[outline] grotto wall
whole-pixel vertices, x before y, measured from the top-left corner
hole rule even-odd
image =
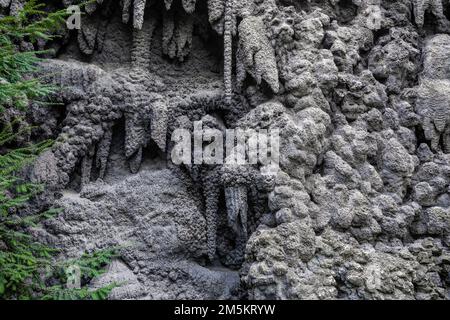
[[[63,255],[74,256],[82,251],[125,244],[121,257],[99,283],[112,279],[126,279],[127,285],[114,289],[112,298],[160,299],[175,298],[325,299],[448,299],[450,282],[450,23],[450,2],[446,0],[142,0],[98,0],[85,8],[80,30],[62,31],[62,39],[41,45],[56,50],[41,66],[48,82],[62,87],[52,98],[65,106],[43,109],[33,106],[26,118],[38,126],[30,139],[40,136],[56,137],[55,146],[38,159],[30,173],[33,180],[48,184],[47,201],[66,209],[61,215],[35,231],[37,236],[63,248]],[[253,129],[280,130],[279,171],[269,177],[260,163],[241,167],[215,164],[174,165],[170,156],[175,144],[170,135],[180,127],[192,132],[196,121],[202,121],[202,130]],[[0,1],[3,10],[16,12],[21,0]],[[75,0],[51,1],[52,6],[77,4]]]

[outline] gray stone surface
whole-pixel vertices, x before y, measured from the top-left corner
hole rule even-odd
[[[87,10],[82,29],[54,44],[58,54],[44,62],[42,72],[51,73],[47,81],[64,86],[54,98],[66,105],[62,110],[32,108],[28,117],[39,126],[35,134],[58,138],[53,149],[39,157],[31,176],[64,194],[54,203],[66,210],[38,232],[39,236],[62,248],[65,255],[72,256],[112,245],[128,245],[96,286],[117,278],[128,283],[112,292],[115,299],[220,298],[291,299],[448,299],[450,283],[450,192],[450,25],[447,17],[450,7],[448,0],[336,0],[318,1],[262,0],[155,1],[125,0],[120,2],[103,0]],[[204,128],[280,129],[280,172],[272,179],[265,179],[258,164],[245,169],[218,165],[175,166],[169,158],[173,145],[169,135],[179,127],[191,130],[197,120],[203,120]],[[2,1],[0,6],[15,10],[18,1]]]

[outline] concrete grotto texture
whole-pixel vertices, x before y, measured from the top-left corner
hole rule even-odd
[[[79,31],[63,32],[63,39],[41,46],[54,48],[57,53],[41,64],[49,82],[64,87],[52,99],[64,103],[64,109],[32,107],[27,119],[38,125],[37,134],[58,139],[54,147],[39,158],[30,173],[33,180],[48,184],[47,201],[66,210],[35,232],[37,236],[63,249],[63,256],[74,257],[80,253],[122,244],[121,256],[93,286],[117,280],[127,283],[113,290],[112,299],[448,299],[450,279],[450,192],[450,4],[448,0],[277,0],[152,0],[99,1],[88,6]],[[280,172],[270,180],[262,174],[260,165],[247,168],[213,165],[174,166],[170,161],[172,131],[180,127],[193,130],[193,121],[203,120],[204,129],[280,129]],[[0,1],[4,11],[16,12],[21,0]],[[64,6],[78,1],[64,0]]]

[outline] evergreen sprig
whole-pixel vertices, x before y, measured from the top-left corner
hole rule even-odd
[[[116,284],[112,284],[95,290],[90,290],[86,286],[76,289],[66,288],[65,268],[72,263],[81,267],[82,276],[85,282],[103,273],[105,267],[116,255],[116,251],[111,249],[83,255],[80,259],[56,263],[55,258],[57,250],[39,242],[30,233],[30,228],[39,226],[42,221],[58,214],[62,210],[54,208],[37,214],[22,216],[20,211],[35,195],[43,190],[43,186],[34,184],[24,180],[19,172],[43,151],[51,146],[52,141],[44,141],[22,147],[13,146],[14,139],[28,133],[32,127],[22,127],[18,130],[13,130],[22,119],[16,118],[11,121],[1,124],[0,137],[0,299],[105,299]],[[67,11],[47,12],[37,0],[28,0],[21,11],[15,16],[0,17],[0,114],[10,108],[24,111],[31,102],[35,102],[55,91],[54,87],[41,83],[40,79],[34,76],[38,70],[39,55],[47,52],[33,49],[35,42],[40,39],[50,40],[55,37],[54,33],[63,25]],[[23,47],[28,48],[24,52]]]
[[[27,107],[30,101],[35,101],[50,94],[54,89],[53,87],[42,83],[37,79],[29,78],[29,75],[35,73],[38,69],[39,55],[48,52],[35,50],[33,45],[40,39],[45,40],[51,40],[55,38],[54,32],[63,26],[67,14],[66,10],[61,10],[54,12],[47,12],[42,9],[44,5],[36,2],[38,0],[29,0],[25,4],[22,10],[15,16],[6,16],[0,19],[0,112],[6,107],[14,106],[22,110]],[[17,49],[25,43],[29,45],[25,46],[30,49],[23,51]]]

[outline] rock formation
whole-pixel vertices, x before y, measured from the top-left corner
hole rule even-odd
[[[450,299],[450,53],[449,2],[445,0],[313,0],[303,1],[280,0],[103,0],[86,7],[81,29],[67,32],[61,40],[46,44],[57,52],[41,65],[48,82],[62,86],[52,99],[64,104],[43,110],[32,106],[26,119],[37,126],[30,139],[43,135],[57,139],[55,146],[37,159],[30,176],[63,197],[53,201],[66,210],[35,234],[63,248],[63,255],[75,256],[82,251],[116,245],[125,245],[121,257],[99,283],[113,279],[128,280],[127,286],[115,289],[112,297],[146,299],[191,298],[321,299]],[[242,166],[211,164],[174,165],[169,157],[174,146],[171,134],[180,127],[194,134],[197,121],[203,121],[202,133],[212,129],[224,134],[227,129],[280,130],[279,171],[268,178],[261,163]],[[20,1],[0,1],[1,8],[14,13]],[[65,0],[64,6],[78,2]]]

